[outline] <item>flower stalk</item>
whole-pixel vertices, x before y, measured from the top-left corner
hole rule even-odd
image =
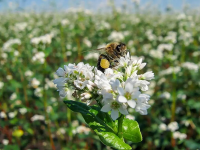
[[[122,113],[121,115],[118,119],[118,131],[117,136],[118,134],[119,138],[123,139],[123,131],[122,127],[124,118],[124,116]]]

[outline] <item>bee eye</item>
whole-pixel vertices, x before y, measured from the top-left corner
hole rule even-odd
[[[118,45],[116,48],[117,51],[120,52],[121,46],[122,45]]]

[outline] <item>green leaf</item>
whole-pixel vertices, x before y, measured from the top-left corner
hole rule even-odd
[[[94,106],[90,107],[83,103],[75,101],[71,101],[67,100],[63,102],[66,104],[67,104],[68,108],[69,108],[73,111],[78,112],[80,112],[88,125],[94,130],[99,137],[102,142],[103,143],[108,146],[118,149],[131,149],[131,147],[118,137],[114,131],[106,124],[102,118],[102,114],[103,115],[99,108],[96,106]]]
[[[137,143],[142,141],[142,137],[139,126],[137,122],[137,121],[132,120],[125,118],[124,119],[122,129],[124,139],[131,141],[134,143]],[[115,121],[115,124],[118,125],[118,121]]]

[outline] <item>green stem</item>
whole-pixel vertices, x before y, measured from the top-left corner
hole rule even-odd
[[[122,113],[118,120],[118,131],[117,136],[118,134],[119,138],[123,139],[123,135],[122,126],[124,118],[124,115]]]

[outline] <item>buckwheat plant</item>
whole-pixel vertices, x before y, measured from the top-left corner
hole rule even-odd
[[[59,92],[59,96],[63,98],[67,96],[69,89],[73,90],[73,95],[77,101],[68,100],[64,100],[64,102],[67,106],[67,107],[73,111],[81,113],[87,124],[95,131],[99,138],[105,145],[110,146],[117,149],[132,149],[129,145],[124,142],[124,139],[136,143],[142,141],[142,136],[139,127],[138,123],[135,121],[124,117],[129,114],[128,108],[134,109],[138,113],[142,115],[147,115],[147,110],[150,106],[148,103],[150,96],[141,92],[147,91],[150,83],[149,81],[154,78],[154,73],[150,71],[143,74],[138,74],[139,71],[145,67],[146,63],[142,63],[142,59],[136,60],[128,54],[124,57],[120,57],[118,66],[112,69],[110,68],[106,69],[104,73],[96,69],[97,68],[81,62],[76,65],[72,64],[65,65],[64,68],[59,68],[55,73],[60,77],[54,80],[54,82],[57,86]]]

